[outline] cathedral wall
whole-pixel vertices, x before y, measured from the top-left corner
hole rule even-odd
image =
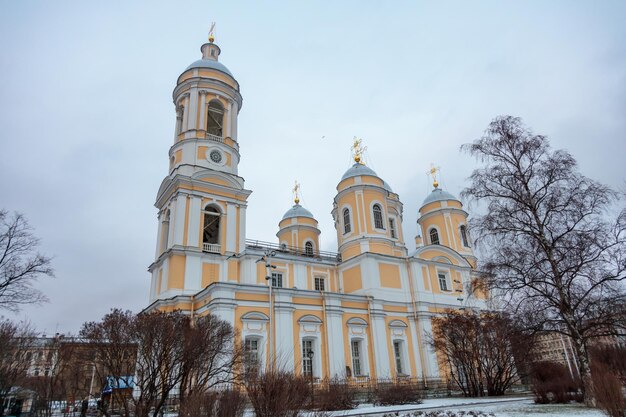
[[[402,287],[400,276],[400,270],[398,265],[386,263],[379,263],[380,283],[382,287],[393,288],[401,289]]]
[[[363,288],[361,273],[361,269],[360,264],[351,268],[344,270],[342,274],[343,282],[343,288],[345,293],[350,293],[359,290]]]

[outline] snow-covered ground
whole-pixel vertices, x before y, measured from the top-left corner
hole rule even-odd
[[[420,416],[419,412],[427,413],[433,411],[451,411],[455,412],[468,411],[481,412],[488,415],[492,414],[498,417],[568,417],[572,416],[599,417],[605,416],[599,410],[587,408],[579,404],[563,405],[538,405],[528,398],[481,398],[477,399],[465,398],[448,398],[426,399],[422,404],[382,407],[375,407],[371,405],[363,405],[353,410],[328,413],[331,417],[364,416],[373,417],[387,414],[410,417]]]

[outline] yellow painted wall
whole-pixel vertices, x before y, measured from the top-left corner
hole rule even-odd
[[[238,282],[239,280],[239,262],[235,260],[229,260],[228,265],[228,280]]]
[[[361,289],[362,287],[361,269],[359,265],[358,265],[351,268],[347,269],[343,272],[343,280],[344,292],[349,293]]]
[[[391,264],[385,263],[379,263],[379,267],[380,281],[382,287],[401,289],[402,288],[400,276],[400,271],[398,265]]]
[[[197,159],[200,160],[205,160],[206,158],[206,153],[208,149],[208,147],[206,146],[198,146],[197,151]]]
[[[220,269],[220,265],[212,263],[202,263],[202,288],[205,288],[212,283],[219,281]]]
[[[169,260],[168,283],[168,289],[184,289],[184,282],[185,266],[186,256],[182,255],[172,255]]]

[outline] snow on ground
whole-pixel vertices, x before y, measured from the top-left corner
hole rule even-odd
[[[492,404],[480,406],[446,408],[450,411],[480,411],[486,413],[492,413],[497,417],[568,417],[572,416],[591,417],[601,417],[605,416],[601,411],[586,407],[580,404],[570,404],[566,405],[552,404],[536,404],[531,400],[521,402]]]

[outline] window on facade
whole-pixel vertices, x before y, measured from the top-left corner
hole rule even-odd
[[[360,341],[356,340],[351,341],[352,359],[352,364],[354,376],[362,376],[361,361],[361,356]]]
[[[212,100],[209,104],[208,108],[207,127],[207,133],[221,137],[223,136],[224,109],[221,103],[217,100]]]
[[[460,233],[463,246],[468,247],[469,247],[469,241],[468,236],[467,229],[465,225],[462,225],[460,228]]]
[[[351,229],[350,212],[348,208],[345,208],[343,211],[344,234],[351,233]]]
[[[305,252],[306,256],[312,256],[314,255],[313,246],[312,242],[309,241],[305,243]]]
[[[397,374],[402,374],[404,373],[402,365],[402,361],[401,352],[402,352],[401,345],[401,341],[394,341],[393,344],[396,369]]]
[[[48,369],[47,368],[44,372],[44,376],[46,376],[46,377],[50,375],[50,370]]]
[[[315,290],[320,291],[325,291],[325,281],[324,277],[315,277]]]
[[[39,369],[35,369],[33,375],[35,376],[39,376],[40,372],[40,371]]]
[[[182,127],[183,121],[184,108],[182,105],[177,107],[176,122],[176,133],[177,135],[181,133],[182,131],[183,125]]]
[[[303,371],[303,375],[311,377],[313,374],[313,340],[302,340],[302,355]]]
[[[374,223],[375,228],[380,229],[384,229],[384,226],[382,212],[381,206],[379,204],[375,204],[373,207]]]
[[[210,206],[205,207],[204,215],[203,238],[203,243],[210,244],[219,244],[219,237],[220,215],[219,211],[215,208]]]
[[[249,372],[252,371],[259,371],[259,345],[258,347],[259,340],[254,338],[246,338],[244,345],[244,357],[246,370]]]
[[[272,285],[273,287],[282,288],[283,286],[283,274],[278,272],[272,272],[271,278],[272,280]]]
[[[393,218],[389,218],[389,226],[390,230],[391,238],[395,239],[397,238],[397,234],[395,225],[395,221]]]
[[[449,291],[447,277],[445,273],[438,273],[438,277],[440,289],[443,291]]]
[[[432,229],[431,229],[429,233],[430,241],[431,244],[436,244],[436,245],[440,244],[439,239],[438,233],[436,229],[434,228]]]

